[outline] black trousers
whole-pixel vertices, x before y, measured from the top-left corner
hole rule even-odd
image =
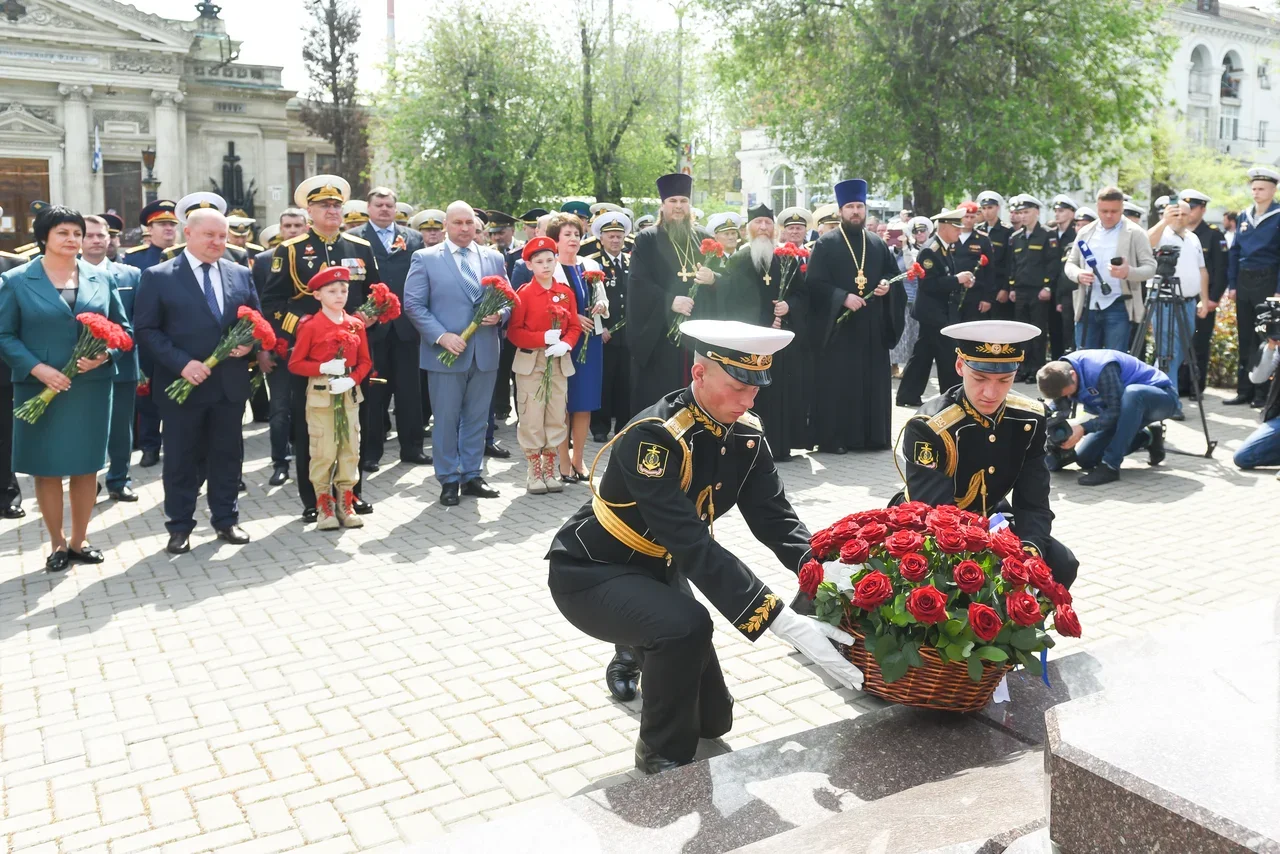
[[[270,416],[268,386],[264,379],[264,382],[252,396],[250,400],[250,407],[252,415],[252,420],[256,423],[264,423],[269,422]]]
[[[630,351],[624,345],[604,344],[601,406],[591,414],[590,425],[591,432],[606,435],[612,431],[621,430],[631,418],[630,401]]]
[[[12,465],[13,425],[13,387],[9,382],[0,386],[0,507],[8,507],[20,504],[21,494]]]
[[[1055,359],[1059,359],[1067,352],[1074,350],[1075,346],[1075,332],[1074,305],[1069,298],[1065,303],[1060,305],[1061,311],[1056,313],[1061,330],[1061,350],[1055,349],[1053,354]]]
[[[940,392],[944,392],[959,383],[960,379],[955,370],[956,353],[954,340],[942,335],[940,328],[921,324],[917,341],[910,357],[903,371],[897,395],[898,402],[912,402],[920,400],[926,389],[931,370],[936,366]]]
[[[306,416],[307,383],[314,378],[292,375],[291,412],[291,420],[295,468],[295,479],[304,511],[316,506],[316,494],[310,479],[310,457],[309,434]],[[353,492],[358,496],[362,495],[363,473],[362,470]],[[363,418],[366,406],[362,404],[360,417]]]
[[[1053,302],[1038,300],[1038,291],[1022,289],[1017,292],[1017,300],[1014,305],[1014,320],[1031,324],[1041,330],[1041,334],[1027,344],[1025,359],[1018,373],[1019,377],[1034,376],[1045,361],[1047,331],[1049,327],[1049,314],[1053,309]]]
[[[1240,395],[1264,401],[1269,387],[1266,383],[1256,386],[1248,378],[1254,355],[1262,343],[1262,338],[1256,331],[1256,306],[1276,292],[1277,268],[1266,268],[1261,270],[1240,270],[1238,274],[1236,296],[1238,347],[1237,390]]]
[[[712,619],[706,608],[694,598],[687,582],[678,574],[670,585],[643,574],[618,575],[598,585],[572,593],[552,593],[553,600],[568,621],[583,632],[608,643],[633,647],[641,664],[643,695],[639,739],[663,758],[685,762],[693,758],[699,738],[716,738],[731,730],[733,700],[728,691],[712,643]],[[551,571],[565,558],[552,557]]]
[[[501,342],[501,346],[497,377],[494,390],[492,408],[493,413],[499,418],[504,420],[509,417],[513,409],[512,386],[512,369],[517,347],[504,337]]]
[[[1199,391],[1203,393],[1206,388],[1212,338],[1216,319],[1216,311],[1210,311],[1205,318],[1196,317],[1193,339],[1193,346],[1199,382]],[[1193,396],[1189,370],[1185,360],[1179,371],[1180,376],[1178,380],[1181,395]]]
[[[395,419],[401,458],[423,452],[423,414],[419,362],[419,340],[415,337],[411,340],[402,340],[393,326],[371,349],[375,369],[384,383],[365,382],[365,400],[360,410],[361,428],[360,462],[381,462],[385,443],[385,416],[392,396],[395,402]]]
[[[164,415],[162,474],[166,528],[170,534],[191,532],[196,525],[194,515],[200,484],[208,480],[207,498],[213,528],[219,529],[238,524],[238,486],[241,478],[243,452],[242,427],[245,403],[222,400],[212,403],[190,402],[166,408]]]

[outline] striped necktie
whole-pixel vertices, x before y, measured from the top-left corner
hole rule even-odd
[[[482,287],[474,272],[468,262],[469,253],[473,250],[469,247],[459,247],[459,264],[462,274],[465,289],[472,303],[478,302],[482,291]]]

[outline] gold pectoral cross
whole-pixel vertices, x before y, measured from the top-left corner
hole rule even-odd
[[[868,280],[862,271],[859,271],[855,279],[855,283],[860,294],[865,290]]]
[[[765,272],[763,276],[763,281],[767,289],[771,285],[771,276],[769,272]]]
[[[696,272],[688,272],[683,265],[677,275],[681,278],[684,283],[687,284],[689,279],[696,276]]]

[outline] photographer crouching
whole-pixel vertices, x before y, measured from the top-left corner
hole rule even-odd
[[[1053,400],[1054,415],[1046,429],[1050,448],[1048,463],[1050,470],[1058,470],[1073,461],[1086,471],[1077,481],[1083,486],[1096,486],[1119,480],[1122,460],[1129,454],[1144,449],[1149,453],[1148,465],[1157,465],[1165,456],[1163,427],[1159,422],[1171,417],[1178,409],[1178,393],[1167,374],[1120,350],[1078,350],[1042,367],[1036,376],[1039,389],[1046,400]],[[1073,426],[1064,419],[1072,401],[1078,401],[1086,412],[1097,417]]]
[[[1233,456],[1234,463],[1241,469],[1280,465],[1280,383],[1272,382],[1261,413],[1262,423],[1245,441]],[[1259,349],[1256,362],[1247,379],[1257,387],[1273,379],[1280,367],[1280,296],[1272,296],[1256,307],[1259,334],[1265,335],[1265,342]]]

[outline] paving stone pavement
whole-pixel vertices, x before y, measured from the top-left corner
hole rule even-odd
[[[190,555],[166,556],[158,469],[136,469],[140,504],[99,503],[90,539],[107,553],[106,563],[52,576],[42,570],[48,545],[32,499],[25,521],[0,523],[0,837],[7,851],[220,852],[395,850],[452,828],[626,778],[631,771],[639,705],[612,702],[601,679],[611,649],[578,633],[559,616],[545,588],[545,551],[551,534],[587,494],[579,485],[558,496],[525,497],[515,465],[503,461],[488,467],[503,498],[442,509],[430,469],[391,464],[369,478],[366,495],[377,507],[363,531],[318,533],[301,526],[294,487],[270,488],[265,424],[246,427],[246,484],[240,511],[254,542],[237,548],[214,540],[203,508]],[[1216,393],[1208,406],[1221,445],[1214,459],[1173,455],[1158,470],[1130,460],[1119,484],[1092,490],[1054,476],[1055,531],[1083,560],[1075,595],[1089,644],[1146,631],[1154,622],[1231,607],[1280,582],[1275,523],[1280,487],[1270,472],[1236,472],[1229,453],[1253,427],[1252,412],[1223,408]],[[751,645],[717,616],[715,641],[738,710],[727,744],[738,749],[879,707],[878,701],[828,685],[772,635]],[[899,485],[889,453],[803,456],[782,468],[789,495],[811,528],[854,510],[883,505]],[[716,534],[788,598],[796,584],[734,514],[716,526]],[[1197,420],[1171,425],[1171,444],[1201,452]],[[513,427],[500,435],[513,446]]]

